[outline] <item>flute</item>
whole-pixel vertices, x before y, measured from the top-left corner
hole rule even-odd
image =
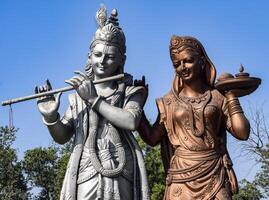
[[[75,89],[71,86],[66,86],[68,87],[65,87],[40,93],[32,95],[21,97],[16,98],[8,100],[2,102],[2,106],[10,105],[12,104],[21,102],[37,98],[52,95],[57,93],[69,91]],[[115,80],[119,80],[123,78],[124,78],[124,74],[119,74],[117,75],[93,81],[93,84],[97,84],[109,81]]]

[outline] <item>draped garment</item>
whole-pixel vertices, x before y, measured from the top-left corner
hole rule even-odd
[[[100,184],[107,181],[107,183],[116,182],[120,178],[129,179],[132,187],[127,191],[133,200],[149,199],[148,186],[145,167],[142,152],[138,144],[131,131],[123,130],[117,128],[119,132],[125,150],[127,150],[126,155],[126,160],[128,163],[120,177],[116,177],[111,179],[105,179],[105,177],[101,177],[92,166],[91,163],[84,165],[83,160],[87,159],[87,152],[85,152],[84,144],[89,134],[88,119],[89,121],[89,112],[87,107],[83,100],[76,94],[71,94],[69,97],[70,105],[65,115],[62,120],[64,120],[71,124],[75,129],[74,147],[67,168],[61,192],[60,200],[79,200],[78,187],[79,184],[83,184],[88,181],[91,184],[85,185],[88,189],[90,199],[95,199],[99,183]],[[125,109],[129,109],[132,113],[132,107],[126,108],[127,103],[132,96],[138,93],[143,93],[143,87],[125,86],[124,84],[124,92],[121,105],[116,105]],[[125,188],[116,188],[118,191]],[[113,199],[121,198],[119,197],[113,197]],[[107,156],[105,152],[102,156]],[[116,156],[114,151],[114,161]],[[100,158],[100,151],[98,155]]]
[[[166,189],[164,197],[165,200],[176,199],[181,199],[185,200],[192,199],[198,200],[219,199],[231,199],[232,191],[237,191],[237,181],[233,170],[231,161],[228,154],[226,142],[226,130],[231,131],[231,124],[228,112],[226,100],[224,96],[214,89],[208,91],[199,98],[188,99],[184,96],[176,95],[172,90],[162,98],[157,99],[157,104],[160,114],[160,124],[165,127],[167,134],[163,140],[161,145],[163,161],[167,175],[166,182]]]

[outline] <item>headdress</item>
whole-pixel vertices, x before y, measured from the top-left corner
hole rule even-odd
[[[116,9],[112,9],[111,15],[108,20],[107,17],[107,11],[106,7],[102,4],[101,3],[100,9],[96,12],[96,16],[95,16],[98,27],[98,28],[95,33],[90,45],[90,50],[89,54],[91,54],[91,49],[97,44],[113,45],[113,46],[117,47],[122,56],[124,56],[126,52],[125,37],[124,33],[120,27],[118,21],[117,16],[118,14]],[[90,61],[90,59],[88,59],[86,64],[85,71],[87,75],[91,78],[93,78],[93,72],[92,67]],[[123,73],[123,67],[122,65],[119,69],[119,73]]]
[[[171,59],[173,59],[173,54],[175,54],[179,53],[184,49],[189,47],[199,54],[200,56],[204,58],[204,60],[206,63],[205,68],[205,72],[206,82],[209,86],[214,87],[215,79],[216,75],[216,71],[215,67],[207,55],[205,50],[202,44],[195,38],[188,36],[177,36],[173,35],[170,41],[170,47],[169,47]],[[174,90],[179,93],[181,89],[182,85],[182,82],[180,78],[176,75],[175,76],[173,86]]]
[[[100,9],[97,11],[96,16],[96,21],[98,25],[98,28],[95,34],[91,43],[90,48],[92,48],[97,43],[111,44],[117,47],[119,47],[118,48],[122,55],[124,55],[126,51],[125,40],[125,36],[122,30],[119,26],[118,20],[117,17],[118,14],[116,9],[112,9],[111,15],[108,20],[107,17],[107,11],[104,5],[101,5]]]

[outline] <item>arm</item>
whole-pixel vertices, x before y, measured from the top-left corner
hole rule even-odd
[[[246,140],[249,138],[250,130],[250,126],[249,122],[245,116],[239,102],[238,98],[236,98],[232,93],[228,93],[224,96],[226,96],[227,102],[228,115],[228,120],[230,120],[230,130],[229,130],[234,137],[240,140]]]
[[[65,114],[63,118],[61,120],[58,111],[60,104],[60,98],[62,93],[59,93],[55,96],[48,96],[40,98],[37,101],[38,109],[40,113],[41,113],[43,117],[43,121],[47,126],[49,131],[55,142],[62,144],[66,143],[72,136],[73,134],[72,117],[71,108],[69,107]],[[50,82],[47,79],[46,84],[46,85],[38,87],[35,88],[35,93],[40,93],[48,91],[52,89]]]
[[[46,126],[47,124],[47,127],[54,141],[60,144],[63,144],[69,141],[71,138],[74,132],[74,128],[72,120],[72,116],[71,109],[69,106],[64,116],[60,119],[60,116],[58,112],[57,115],[56,120],[52,120],[48,118],[43,117],[43,121]]]
[[[155,123],[152,125],[150,124],[145,115],[144,112],[143,112],[141,120],[137,130],[139,133],[141,137],[148,145],[152,146],[156,146],[160,142],[164,135],[166,135],[166,130],[163,124],[160,120],[160,115],[159,113]]]
[[[141,117],[142,107],[145,98],[142,92],[139,92],[130,97],[129,101],[127,103],[124,107],[125,108],[120,108],[113,106],[109,104],[104,100],[100,99],[94,104],[93,109],[94,109],[98,112],[111,123],[116,126],[123,129],[135,131],[138,126]]]
[[[123,129],[130,130],[135,130],[137,127],[140,120],[142,109],[145,99],[145,95],[140,91],[136,91],[132,96],[128,98],[128,102],[123,109],[111,105],[99,96],[97,94],[95,87],[90,79],[83,73],[78,71],[74,73],[79,74],[65,82],[69,84],[75,88],[78,94],[84,101],[87,105],[99,113],[111,123],[116,126]]]

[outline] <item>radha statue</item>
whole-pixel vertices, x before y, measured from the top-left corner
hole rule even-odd
[[[47,126],[51,135],[56,142],[63,144],[67,142],[74,136],[74,147],[67,168],[61,192],[60,200],[94,200],[98,199],[107,200],[132,200],[149,199],[147,178],[142,153],[132,133],[137,127],[140,121],[142,112],[146,97],[146,88],[139,86],[134,86],[132,76],[125,73],[124,79],[120,81],[109,81],[94,85],[93,81],[124,73],[124,66],[126,55],[125,36],[119,25],[117,17],[117,10],[113,10],[111,16],[107,19],[106,7],[102,6],[96,15],[97,24],[99,26],[90,45],[90,49],[85,73],[77,72],[77,75],[66,82],[74,87],[77,93],[68,95],[70,103],[65,113],[62,118],[57,111],[59,107],[61,93],[55,96],[48,96],[38,100],[38,106],[39,110],[43,116],[43,121]],[[52,89],[48,81],[47,85],[35,89],[37,93],[43,92]]]
[[[198,40],[192,37],[188,37],[172,36],[170,46],[170,55],[174,67],[175,75],[171,91],[161,98],[157,99],[157,105],[159,113],[156,121],[152,127],[144,115],[143,116],[138,131],[142,137],[149,145],[154,146],[161,143],[162,156],[165,169],[167,174],[164,200],[207,200],[211,199],[220,200],[228,200],[232,199],[232,194],[237,192],[238,188],[236,177],[233,170],[226,143],[227,137],[226,131],[230,132],[234,137],[240,140],[244,140],[248,139],[250,131],[250,125],[244,114],[234,90],[229,90],[222,94],[214,87],[216,71],[213,64],[207,55],[203,46]]]

